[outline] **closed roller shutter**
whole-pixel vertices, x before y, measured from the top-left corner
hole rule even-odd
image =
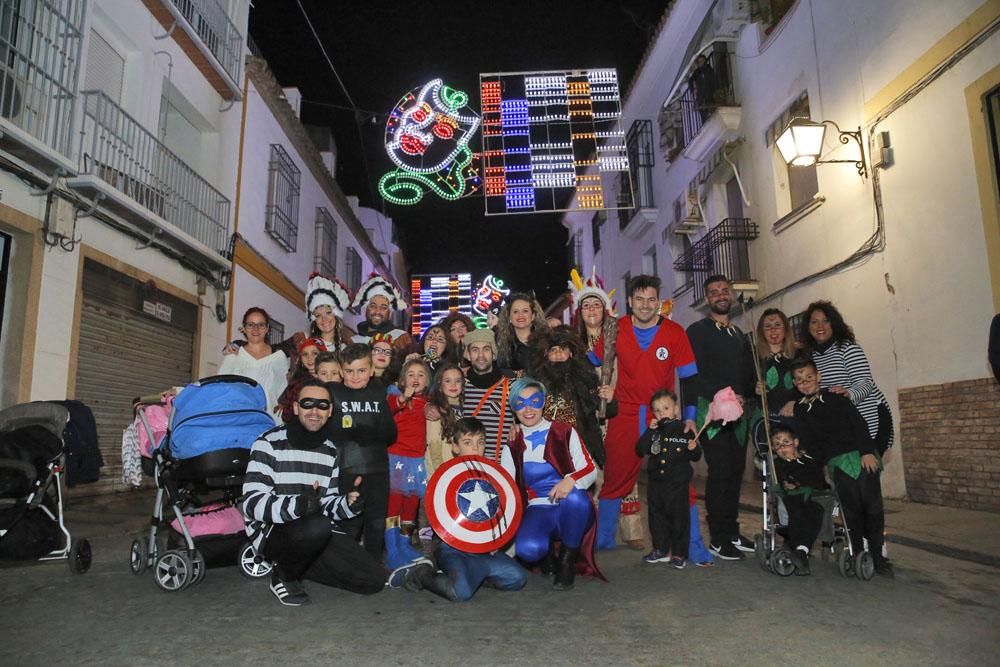
[[[84,264],[83,297],[80,324],[75,397],[89,406],[95,415],[100,445],[105,464],[98,483],[77,487],[71,491],[81,496],[121,490],[125,488],[121,480],[121,433],[132,419],[131,402],[137,396],[159,392],[168,387],[187,384],[192,378],[194,339],[197,328],[197,307],[142,284],[127,276],[88,259]],[[169,307],[170,323],[143,312],[143,303],[159,305],[162,316]]]

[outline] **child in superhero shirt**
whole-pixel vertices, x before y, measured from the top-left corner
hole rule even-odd
[[[346,346],[340,354],[342,364],[343,384],[331,382],[326,384],[333,400],[333,413],[331,419],[331,440],[335,442],[340,458],[341,480],[353,480],[357,475],[363,478],[366,507],[363,516],[349,521],[349,531],[357,537],[363,538],[365,548],[375,559],[380,560],[382,555],[389,490],[387,447],[396,439],[397,429],[385,397],[384,390],[369,385],[372,374],[371,352],[367,345],[355,343]],[[341,492],[346,493],[352,489],[342,488]]]
[[[785,424],[776,423],[771,426],[771,444],[774,454],[774,465],[784,504],[788,513],[788,524],[787,543],[792,552],[791,559],[795,566],[795,574],[801,576],[810,575],[809,556],[811,548],[821,529],[825,511],[823,507],[812,499],[814,493],[827,488],[822,463],[800,448],[800,442],[791,428]]]
[[[696,440],[690,439],[685,432],[685,423],[679,420],[680,408],[675,394],[661,389],[653,395],[650,405],[654,416],[645,432],[636,443],[636,454],[641,457],[648,455],[647,464],[648,481],[647,495],[648,519],[654,549],[643,558],[646,563],[668,562],[675,569],[684,569],[688,555],[691,525],[688,489],[692,475],[691,462],[701,459],[701,450]]]
[[[490,553],[480,554],[465,553],[434,537],[434,555],[440,572],[429,564],[421,564],[412,568],[406,576],[404,587],[411,591],[426,590],[452,601],[468,601],[480,587],[485,584],[504,591],[520,590],[526,584],[528,573],[523,567],[501,550]],[[457,421],[448,439],[453,456],[471,456],[484,457],[486,432],[484,425],[476,418],[462,418]]]

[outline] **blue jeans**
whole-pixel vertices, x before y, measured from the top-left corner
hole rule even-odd
[[[456,602],[469,600],[484,581],[498,589],[506,591],[520,590],[526,583],[528,574],[526,570],[502,551],[491,554],[472,554],[459,551],[442,542],[438,546],[435,553],[438,568],[446,574],[453,588]]]

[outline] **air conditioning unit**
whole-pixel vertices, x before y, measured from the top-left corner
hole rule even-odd
[[[33,135],[37,135],[41,133],[44,127],[44,117],[48,99],[40,89],[24,78],[16,74],[13,69],[4,63],[0,63],[0,117],[11,121],[18,127]]]
[[[742,27],[749,23],[751,14],[750,0],[720,0],[714,9],[712,21],[713,31],[716,36],[736,36]]]

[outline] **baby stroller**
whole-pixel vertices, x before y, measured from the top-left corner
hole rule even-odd
[[[61,405],[45,402],[34,402],[12,406],[0,411],[0,558],[20,560],[52,560],[67,559],[71,571],[82,575],[91,566],[92,554],[89,542],[82,538],[74,540],[65,525],[61,479],[66,460],[63,432],[69,419],[69,412]]]
[[[266,399],[263,389],[253,380],[240,376],[224,375],[203,379],[186,387],[171,404],[156,397],[148,401],[139,401],[136,410],[143,436],[140,440],[143,473],[154,477],[157,489],[149,533],[131,543],[129,568],[136,575],[152,567],[157,585],[165,591],[179,591],[202,580],[208,567],[227,564],[239,558],[242,573],[253,577],[264,576],[270,572],[270,566],[256,555],[245,534],[243,516],[235,505],[240,495],[252,444],[262,433],[274,427],[274,422],[266,410]],[[167,433],[158,432],[157,423],[161,423],[165,412],[169,412]]]
[[[778,546],[777,539],[784,531],[786,524],[782,517],[780,492],[772,475],[773,457],[764,427],[764,421],[760,420],[754,427],[753,438],[755,453],[761,469],[763,496],[763,530],[755,539],[755,547],[760,566],[764,569],[780,576],[790,576],[795,570],[790,549],[784,546]],[[874,572],[874,560],[872,554],[866,549],[857,554],[851,545],[849,529],[841,514],[835,489],[814,492],[810,498],[824,508],[824,517],[817,539],[821,545],[820,552],[823,560],[835,558],[841,575],[847,577],[854,575],[865,582],[873,578]],[[836,523],[833,517],[840,517]]]

